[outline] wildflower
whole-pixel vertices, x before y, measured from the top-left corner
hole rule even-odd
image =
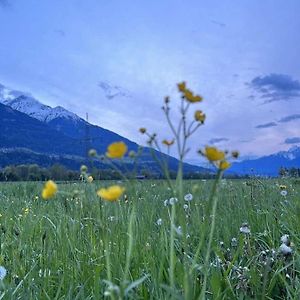
[[[110,201],[115,201],[122,195],[125,190],[126,189],[117,185],[114,185],[107,188],[102,188],[97,191],[97,195],[105,200]]]
[[[165,200],[164,201],[164,206],[168,206],[169,202],[169,200],[167,199]]]
[[[182,234],[182,227],[181,226],[175,227],[177,226],[173,225],[173,228],[178,235],[181,236]]]
[[[177,201],[178,203],[178,199],[174,197],[173,197],[169,199],[169,203],[170,205],[174,205]]]
[[[287,196],[287,191],[286,190],[282,190],[280,193],[283,197]]]
[[[123,142],[116,142],[109,145],[107,151],[106,156],[110,158],[121,158],[125,155],[127,151],[127,147],[125,143]]]
[[[186,89],[183,94],[184,97],[188,102],[193,103],[194,103],[202,101],[203,98],[202,97],[198,95],[194,95],[192,91],[188,89]]]
[[[86,173],[88,169],[86,165],[82,165],[80,169],[81,173]]]
[[[109,222],[110,220],[111,222],[115,220],[115,216],[109,216],[108,218]]]
[[[288,246],[290,245],[290,241],[289,236],[288,234],[284,234],[283,237],[282,235],[280,241],[284,244]]]
[[[233,247],[237,247],[238,243],[237,244],[237,240],[234,236],[234,238],[232,238],[231,243],[232,248]]]
[[[291,254],[292,252],[292,248],[283,243],[279,248],[279,250],[283,255],[287,256]]]
[[[135,158],[136,156],[136,152],[132,150],[128,153],[128,156],[131,158]]]
[[[206,148],[205,146],[205,151],[204,155],[206,156],[209,161],[215,161],[224,160],[225,156],[225,153],[223,151],[219,151],[216,147],[211,147],[207,146]]]
[[[5,267],[1,266],[0,267],[0,279],[1,281],[6,277],[7,273],[7,271]]]
[[[279,185],[279,188],[282,190],[286,190],[287,188],[287,186],[285,185]]]
[[[184,210],[186,210],[190,207],[186,204],[183,205]]]
[[[42,195],[43,199],[47,199],[51,198],[56,194],[57,190],[57,186],[55,182],[51,180],[48,180],[45,184],[44,188],[42,192]]]
[[[196,121],[201,122],[203,124],[206,118],[206,115],[200,110],[196,110],[198,111],[195,111],[194,117]]]
[[[237,151],[232,151],[231,154],[233,158],[238,158],[239,156],[239,152]]]
[[[139,129],[140,133],[145,134],[146,132],[146,128],[141,128]]]
[[[162,225],[162,219],[160,217],[156,222],[157,225],[160,226]]]
[[[231,165],[228,161],[224,160],[220,162],[219,167],[220,170],[224,170],[228,169]]]
[[[248,223],[243,223],[241,227],[240,228],[240,232],[244,234],[250,234],[251,231],[250,230]]]
[[[172,140],[165,140],[167,139],[163,140],[162,143],[167,146],[168,146],[168,147],[173,145],[175,141],[174,139]]]
[[[188,202],[193,200],[193,195],[190,193],[189,193],[185,195],[184,198],[185,201],[189,201]]]
[[[90,151],[89,149],[88,155],[91,157],[93,157],[97,156],[97,151],[95,149],[91,149]]]
[[[24,215],[27,215],[29,212],[29,208],[25,208],[24,210],[23,208]]]
[[[94,179],[93,178],[91,175],[87,177],[87,181],[90,183],[92,183]]]
[[[186,91],[186,82],[183,81],[183,82],[177,84],[178,90],[183,93]]]

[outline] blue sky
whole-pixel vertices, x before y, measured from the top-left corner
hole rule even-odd
[[[299,19],[300,1],[296,0],[222,0],[217,1],[159,0],[146,1],[122,0],[0,0],[0,83],[12,88],[27,91],[44,103],[52,106],[61,105],[83,117],[87,111],[92,122],[116,132],[140,143],[144,143],[144,137],[138,134],[138,127],[145,127],[159,134],[160,139],[171,137],[160,108],[165,95],[170,95],[175,109],[178,102],[176,83],[185,80],[192,89],[204,96],[205,102],[197,107],[204,110],[207,115],[207,122],[194,137],[191,144],[190,162],[196,159],[196,149],[212,142],[221,148],[237,149],[245,156],[263,155],[287,149],[300,143],[300,67],[299,56],[300,50]]]

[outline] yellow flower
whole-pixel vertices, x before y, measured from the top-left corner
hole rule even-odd
[[[182,83],[178,83],[177,86],[179,91],[184,93],[186,90],[186,83],[184,82],[180,82]]]
[[[188,89],[187,88],[184,92],[184,96],[187,101],[191,103],[194,103],[202,101],[203,98],[202,97],[198,95],[194,95],[192,91]]]
[[[139,129],[140,133],[144,134],[145,132],[146,134],[146,128],[141,128]]]
[[[165,139],[165,140],[162,141],[163,144],[169,147],[170,146],[174,144],[175,140],[174,139],[169,141]]]
[[[23,211],[26,216],[29,212],[29,208],[24,208]]]
[[[122,187],[117,185],[114,185],[107,188],[102,188],[97,191],[97,195],[105,200],[110,201],[115,201],[122,195],[125,190],[126,189]]]
[[[57,186],[55,182],[51,180],[48,180],[45,184],[44,188],[42,192],[42,195],[43,199],[48,199],[52,197],[56,194],[57,190]]]
[[[220,170],[224,170],[228,169],[231,165],[228,161],[224,160],[220,162],[219,167]]]
[[[205,146],[205,151],[204,155],[206,156],[208,160],[212,161],[216,161],[223,160],[225,157],[225,153],[223,151],[219,151],[217,148],[213,147],[211,147],[207,146],[206,148]]]
[[[88,182],[91,183],[92,183],[94,179],[93,178],[92,176],[88,176],[87,179]]]
[[[196,110],[198,111],[195,111],[194,117],[196,121],[203,123],[204,123],[205,119],[206,119],[206,115],[200,110]]]
[[[286,190],[287,188],[287,186],[285,185],[281,185],[278,187],[282,190]]]
[[[125,155],[127,151],[127,147],[125,143],[123,142],[116,142],[109,145],[107,151],[106,156],[110,158],[121,158]]]

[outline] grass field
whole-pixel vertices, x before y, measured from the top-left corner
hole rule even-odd
[[[292,179],[263,181],[251,180],[224,181],[220,183],[218,194],[219,200],[208,268],[204,268],[208,240],[211,226],[211,206],[208,199],[214,181],[184,181],[184,191],[193,195],[191,202],[180,199],[172,205],[163,202],[173,196],[165,181],[139,181],[126,186],[126,192],[118,202],[106,202],[96,197],[96,190],[106,182],[58,184],[59,192],[54,198],[47,200],[40,199],[43,183],[4,183],[0,184],[1,264],[7,271],[7,275],[1,283],[1,299],[118,299],[199,299],[204,278],[207,273],[206,299],[300,299],[300,260],[299,256],[300,228],[300,183]],[[290,236],[292,254],[284,255],[280,249],[281,237],[284,233]],[[239,232],[243,222],[249,223],[251,234]],[[280,194],[279,184],[286,184],[287,196]],[[170,225],[173,216],[175,226]]]

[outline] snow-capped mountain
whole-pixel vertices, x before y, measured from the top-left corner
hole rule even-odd
[[[234,163],[230,169],[230,171],[240,174],[253,174],[271,176],[277,176],[280,168],[283,167],[287,168],[300,167],[300,146],[293,146],[287,151],[282,151],[275,153],[271,155],[265,156],[255,159],[243,160],[244,161]]]
[[[43,122],[49,122],[55,119],[60,118],[72,120],[77,121],[81,119],[75,114],[67,110],[60,106],[55,107],[53,108],[47,105],[43,104],[30,95],[30,94],[19,91],[9,89],[1,84],[0,85],[0,102],[12,108],[28,115]]]

